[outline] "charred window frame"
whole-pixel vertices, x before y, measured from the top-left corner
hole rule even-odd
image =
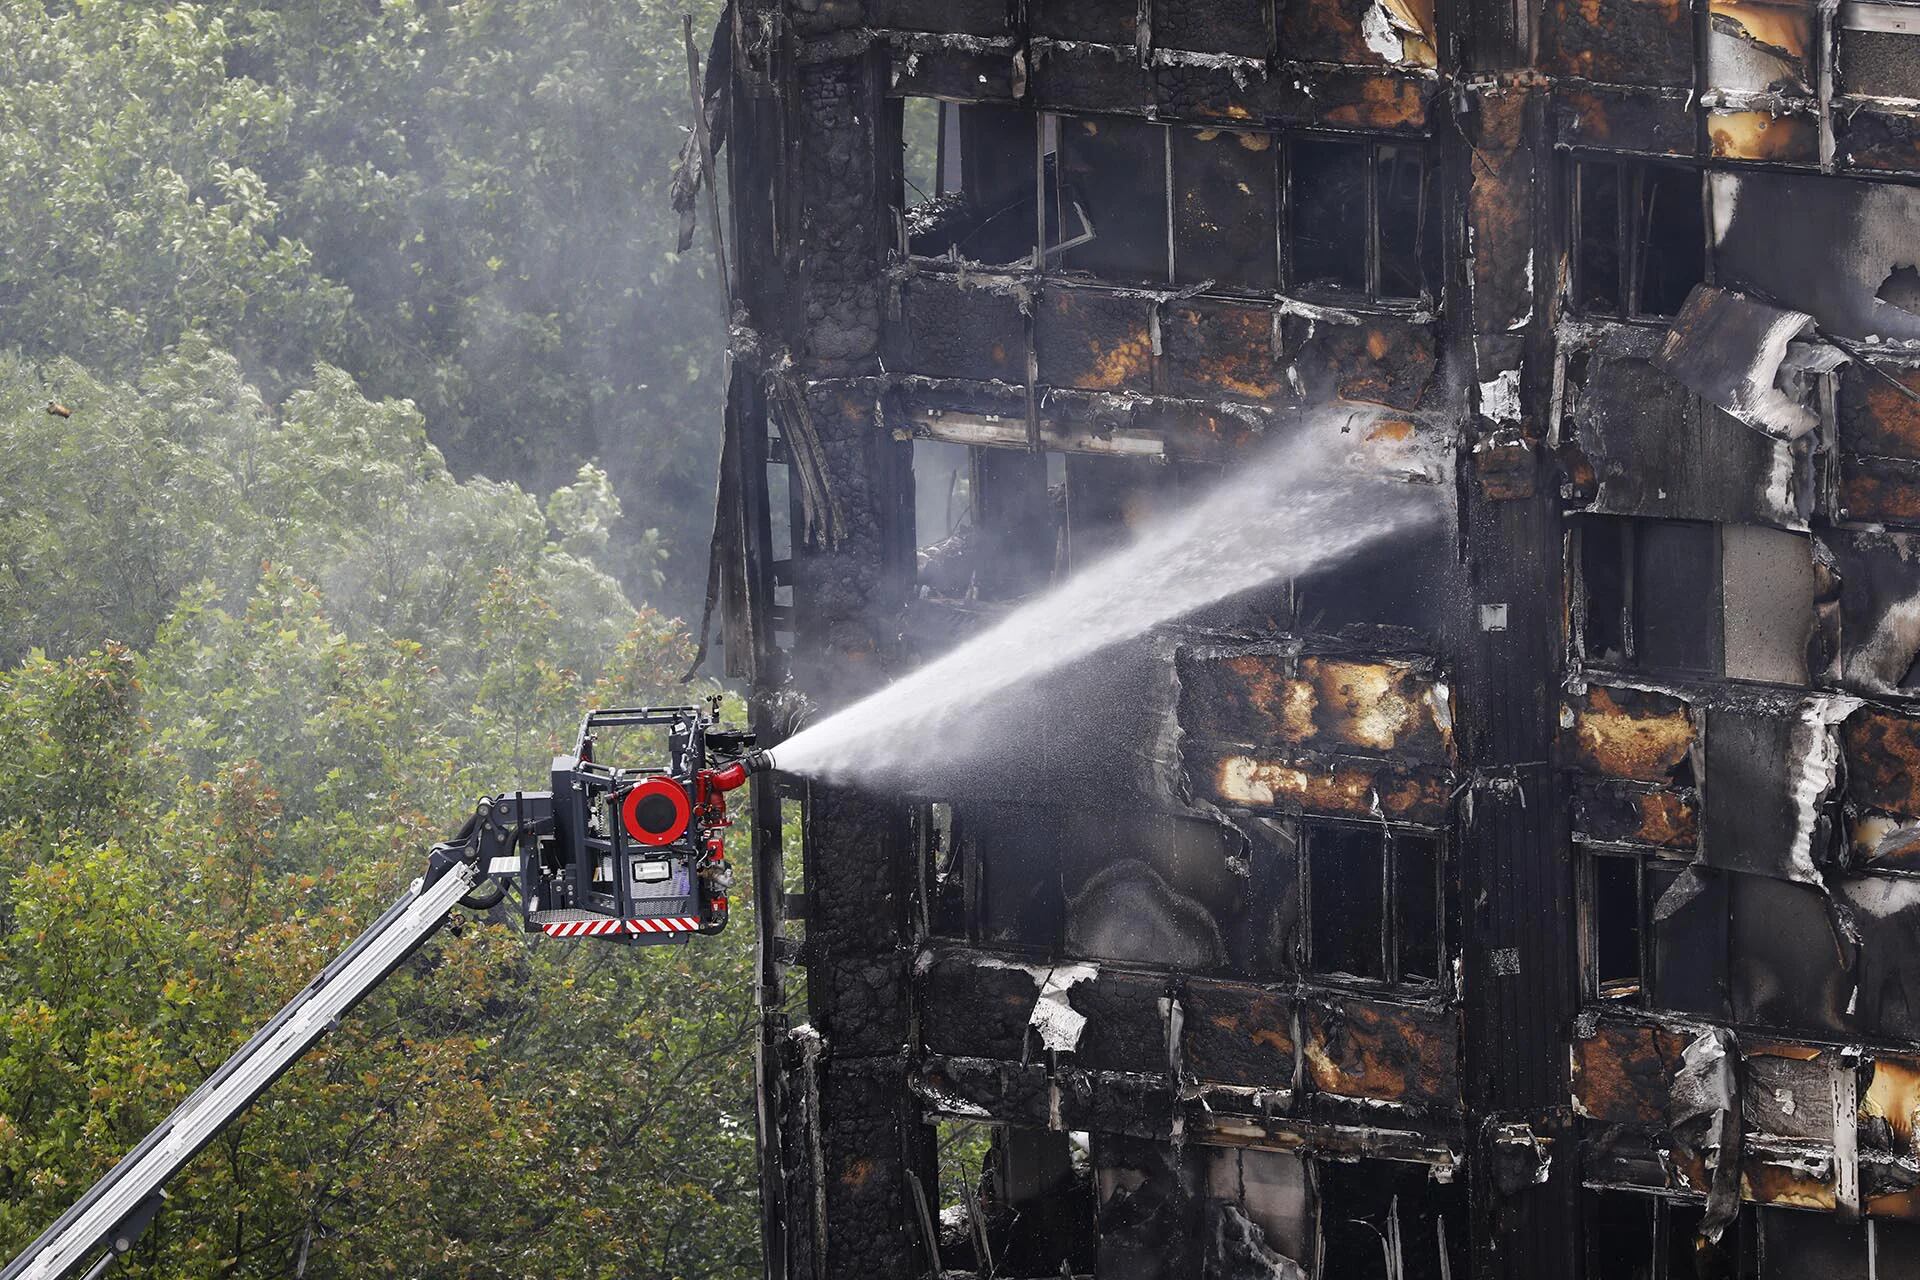
[[[1425,145],[1417,140],[1362,140],[1307,134],[1290,138],[1285,146],[1283,277],[1289,290],[1310,295],[1359,297],[1374,303],[1406,302],[1433,298],[1439,276],[1440,229],[1434,167]]]
[[[1441,1183],[1429,1166],[1411,1162],[1370,1159],[1348,1162],[1323,1159],[1314,1161],[1316,1235],[1314,1275],[1330,1280],[1431,1280],[1472,1274],[1465,1189],[1461,1182]]]
[[[1584,996],[1591,1001],[1712,1016],[1728,1016],[1729,890],[1721,874],[1682,857],[1649,850],[1596,845],[1584,847],[1578,880],[1579,928]]]
[[[1705,1202],[1679,1200],[1636,1192],[1589,1189],[1582,1194],[1584,1274],[1589,1280],[1701,1280],[1708,1276],[1757,1276],[1755,1210],[1745,1205],[1717,1244],[1703,1248],[1697,1244]]]
[[[940,103],[936,114],[921,105],[929,99],[898,99],[900,155],[895,194],[906,252],[918,257],[959,257],[992,265],[1077,271],[1121,283],[1200,285],[1225,293],[1299,292],[1341,303],[1394,307],[1429,302],[1438,295],[1442,235],[1437,166],[1426,139],[1173,126],[1129,116],[1052,114],[1001,106]]]
[[[1582,315],[1657,320],[1677,314],[1693,286],[1710,280],[1706,217],[1706,174],[1696,167],[1631,158],[1577,155],[1569,159],[1569,242],[1572,248],[1572,305]]]
[[[1391,986],[1435,987],[1440,983],[1446,950],[1444,845],[1438,833],[1419,828],[1307,818],[1301,822],[1302,969],[1316,975]]]
[[[1576,639],[1582,661],[1592,667],[1653,671],[1801,686],[1809,683],[1807,650],[1813,627],[1816,585],[1811,546],[1807,535],[1757,526],[1620,516],[1585,515],[1575,523],[1573,579],[1576,585]]]

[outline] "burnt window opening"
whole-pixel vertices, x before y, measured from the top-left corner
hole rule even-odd
[[[1006,107],[906,99],[900,109],[898,207],[904,216],[908,253],[1006,266],[1030,265],[1038,255],[1046,266],[1120,282],[1214,286],[1258,293],[1297,290],[1363,302],[1406,302],[1437,294],[1441,240],[1433,166],[1422,142],[1290,137],[1271,131],[1176,127],[1124,116],[1063,116]]]
[[[954,600],[965,599],[972,590],[979,542],[973,516],[974,495],[973,458],[968,446],[923,439],[914,441],[912,459],[914,486],[914,534],[917,584],[923,594]]]
[[[1087,1134],[943,1118],[931,1124],[937,1171],[937,1194],[928,1196],[942,1272],[1019,1277],[1091,1272],[1093,1264],[1094,1195]]]
[[[1702,174],[1692,168],[1644,161],[1577,160],[1573,163],[1571,238],[1574,244],[1573,301],[1578,312],[1627,318],[1666,317],[1678,313],[1691,289],[1707,279],[1705,205]]]
[[[897,207],[904,209],[908,251],[918,256],[943,257],[953,253],[966,260],[992,265],[1015,265],[1032,260],[1034,252],[1038,210],[1035,186],[1036,118],[1032,111],[990,104],[939,104],[929,153],[925,108],[902,101],[899,131],[901,146]]]
[[[915,845],[922,874],[922,923],[924,932],[934,936],[964,939],[967,935],[967,907],[961,833],[954,805],[932,801],[915,807],[912,812]]]
[[[1579,631],[1583,659],[1593,665],[1799,685],[1808,682],[1807,650],[1813,626],[1816,580],[1807,536],[1758,526],[1611,516],[1581,518],[1577,532]]]
[[[1581,1199],[1587,1280],[1751,1280],[1765,1274],[1758,1266],[1753,1209],[1745,1206],[1717,1243],[1708,1243],[1699,1237],[1705,1204],[1624,1191],[1585,1190]]]
[[[1463,1185],[1438,1183],[1424,1164],[1364,1159],[1353,1163],[1318,1161],[1315,1166],[1319,1197],[1318,1265],[1312,1274],[1341,1280],[1446,1280],[1470,1275]]]
[[[1313,973],[1391,984],[1431,985],[1439,981],[1443,946],[1441,863],[1439,838],[1426,832],[1371,824],[1316,821],[1303,822],[1307,966]]]
[[[1301,292],[1356,294],[1373,301],[1417,299],[1433,295],[1438,273],[1439,229],[1425,149],[1409,143],[1349,142],[1297,137],[1286,148],[1287,279],[1290,287]]]
[[[806,822],[804,800],[783,791],[780,797],[780,844],[775,863],[781,873],[783,917],[779,932],[797,944],[804,944],[807,929],[808,899],[805,871]],[[806,1021],[809,1007],[808,971],[803,965],[786,966],[782,978],[786,1011],[795,1022]]]
[[[957,107],[932,98],[911,97],[899,100],[901,115],[900,131],[902,152],[901,176],[903,187],[899,202],[901,209],[911,209],[936,200],[943,192],[942,178],[945,135],[942,118],[947,111],[957,111]]]
[[[1728,947],[1729,895],[1721,874],[1679,858],[1629,850],[1593,849],[1586,854],[1580,888],[1584,991],[1590,999],[1639,1007],[1727,1017],[1728,999],[1726,960]]]
[[[1278,289],[1279,173],[1276,140],[1273,134],[1204,129],[1179,129],[1171,134],[1174,197],[1174,282],[1189,286],[1214,281],[1265,291]]]
[[[1085,234],[1069,237],[1075,242],[1058,254],[1058,265],[1111,280],[1161,282],[1170,279],[1170,165],[1168,127],[1150,121],[1117,117],[1052,117],[1060,195],[1048,203],[1082,212],[1088,225]]]
[[[972,594],[987,601],[1021,598],[1049,585],[1059,569],[1064,521],[1064,487],[1055,479],[1065,465],[1060,455],[978,446],[972,450],[970,477],[972,536]]]

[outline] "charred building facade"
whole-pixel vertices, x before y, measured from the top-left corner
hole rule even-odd
[[[768,1273],[797,1280],[978,1276],[1439,1278],[1920,1277],[1920,50],[1920,6],[1893,0],[734,0],[713,47],[707,113],[727,168],[735,337],[713,578],[728,669],[750,681],[769,742],[795,692],[831,710],[947,646],[1278,439],[1344,429],[1382,452],[1443,459],[1447,522],[1165,628],[1066,692],[1098,710],[1113,766],[1026,793],[887,794],[789,779],[754,801],[765,1025],[759,1076]]]

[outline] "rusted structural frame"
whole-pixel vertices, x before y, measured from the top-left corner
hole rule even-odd
[[[1920,519],[1908,412],[1856,367],[1817,378],[1821,427],[1807,443],[1763,454],[1811,481],[1764,510],[1715,492],[1657,492],[1608,438],[1590,384],[1625,324],[1568,317],[1561,279],[1579,273],[1571,157],[1678,160],[1724,176],[1854,174],[1903,185],[1920,175],[1920,129],[1907,109],[1840,91],[1838,62],[1851,7],[1603,2],[1534,7],[1441,2],[1423,33],[1439,67],[1370,65],[1332,44],[1288,46],[1337,7],[1220,5],[1269,15],[1264,52],[1221,54],[1156,41],[1151,21],[1206,5],[1139,4],[1132,46],[1071,38],[1074,4],[762,3],[735,9],[731,180],[743,323],[729,421],[742,522],[729,582],[729,667],[753,678],[761,727],[777,734],[786,681],[830,707],[910,661],[898,614],[914,588],[911,453],[915,439],[1099,457],[1220,461],[1299,420],[1299,404],[1344,397],[1405,413],[1416,434],[1440,417],[1458,465],[1450,596],[1411,652],[1436,661],[1452,694],[1449,753],[1431,782],[1398,750],[1295,740],[1279,758],[1233,753],[1240,792],[1216,800],[1337,816],[1356,795],[1448,832],[1450,974],[1427,996],[1373,995],[1296,973],[1255,983],[1111,962],[1064,994],[1142,1038],[1038,1056],[1024,1012],[1044,1000],[1054,966],[980,939],[930,939],[912,801],[816,788],[805,798],[805,947],[765,942],[762,1130],[769,1275],[917,1275],[933,1260],[911,1189],[937,1183],[928,1119],[946,1115],[1216,1149],[1235,1145],[1459,1170],[1468,1186],[1474,1275],[1596,1274],[1584,1220],[1593,1187],[1636,1188],[1725,1215],[1744,1201],[1908,1218],[1899,1145],[1911,1038],[1777,1023],[1758,1041],[1734,1017],[1623,1009],[1595,997],[1593,856],[1653,856],[1723,874],[1704,778],[1717,768],[1700,726],[1736,733],[1801,716],[1807,699],[1736,684],[1618,672],[1582,646],[1591,519],[1704,518],[1814,532],[1836,581],[1860,583],[1887,535],[1860,526]],[[1426,303],[1333,306],[1283,294],[1092,282],[1040,266],[942,265],[898,253],[891,102],[904,95],[1149,118],[1171,125],[1418,138],[1436,160],[1445,237],[1443,285]],[[1920,810],[1898,762],[1920,757],[1902,688],[1863,686],[1865,658],[1835,635],[1830,670],[1805,681],[1866,702],[1819,707],[1850,769],[1814,805],[1869,859]],[[764,471],[801,447],[819,457],[846,524],[829,536],[794,501],[792,558],[773,560]],[[1760,92],[1719,82],[1715,39],[1775,36],[1798,30],[1801,85]],[[964,302],[974,323],[1018,345],[951,356],[917,345],[930,319]],[[755,814],[763,921],[783,914],[779,804],[774,796]],[[1351,1031],[1355,1017],[1419,1064],[1410,1078],[1378,1074]],[[789,961],[805,961],[810,1029],[790,1035],[778,1009]],[[1060,361],[1065,339],[1134,355],[1093,372]],[[1825,1141],[1776,1105],[1820,1087]],[[1867,604],[1818,602],[1826,633],[1874,616]],[[1374,664],[1396,656],[1379,635],[1326,657]],[[1012,1019],[998,1040],[978,1031],[984,992]],[[1273,665],[1297,678],[1312,638],[1280,644]],[[1251,1069],[1231,1028],[1266,1035]],[[1919,385],[1891,348],[1867,357]],[[1895,1144],[1842,1121],[1890,1124]],[[1168,337],[1191,332],[1216,345],[1184,350]]]

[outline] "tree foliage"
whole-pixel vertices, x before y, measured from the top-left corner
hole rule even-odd
[[[412,405],[365,397],[348,376],[324,366],[276,407],[242,377],[236,360],[190,338],[126,383],[96,379],[73,364],[0,363],[0,443],[12,454],[0,506],[0,639],[12,662],[0,675],[0,1179],[0,1256],[21,1248],[309,978],[419,871],[425,846],[456,827],[476,795],[541,781],[586,706],[691,696],[673,682],[692,650],[682,625],[632,605],[595,560],[620,504],[591,467],[542,505],[517,486],[451,476]],[[527,938],[512,922],[464,921],[439,936],[174,1182],[173,1199],[130,1259],[130,1274],[154,1276],[729,1276],[755,1271],[751,1069],[751,916],[742,910],[722,938],[695,947],[645,950]],[[48,397],[74,410],[48,434]]]
[[[110,379],[128,379],[192,333],[235,355],[242,373],[275,400],[322,362],[348,372],[378,397],[408,397],[458,472],[512,476],[539,492],[567,483],[584,460],[600,459],[635,518],[610,530],[623,582],[682,608],[697,598],[712,483],[722,308],[707,250],[678,256],[665,189],[690,111],[678,14],[689,7],[709,32],[718,4],[668,5],[655,0],[334,0],[155,3],[151,0],[18,0],[0,9],[0,343],[37,360],[72,359]],[[646,580],[666,550],[670,582]]]

